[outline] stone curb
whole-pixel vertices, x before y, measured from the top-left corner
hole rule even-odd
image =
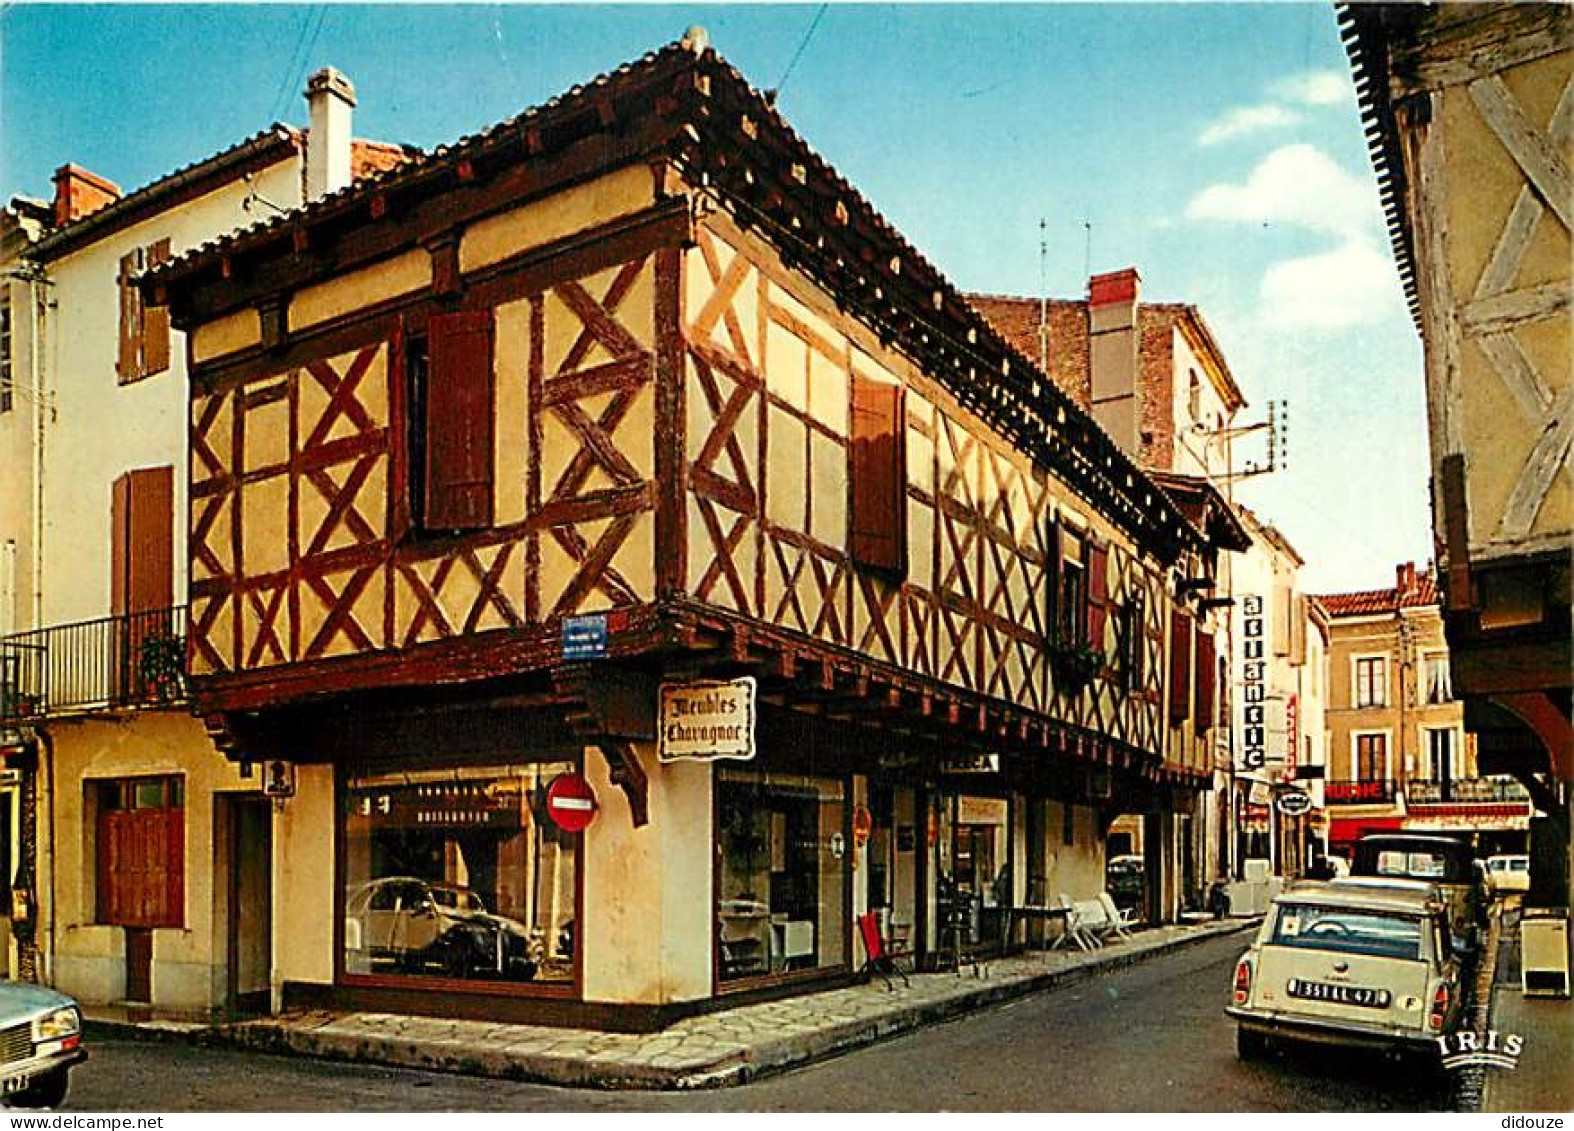
[[[632,1062],[617,1054],[571,1056],[477,1048],[458,1039],[415,1040],[334,1030],[330,1019],[317,1028],[258,1021],[198,1026],[134,1022],[100,1018],[85,1021],[89,1034],[233,1048],[581,1088],[683,1090],[734,1086],[821,1060],[1019,998],[1057,989],[1211,940],[1255,929],[1260,917],[1213,925],[1152,945],[1105,954],[1071,968],[990,984],[945,998],[892,1009],[789,1037],[768,1040],[702,1059],[659,1064]]]

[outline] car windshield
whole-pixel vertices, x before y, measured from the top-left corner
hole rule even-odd
[[[444,888],[433,888],[431,894],[434,902],[447,909],[467,911],[485,911],[484,906],[478,896],[470,892]]]
[[[1278,946],[1417,960],[1421,954],[1422,923],[1419,918],[1363,910],[1302,904],[1289,904],[1278,908],[1270,943]]]

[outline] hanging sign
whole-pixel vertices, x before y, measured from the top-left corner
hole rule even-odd
[[[979,753],[975,754],[955,755],[944,758],[940,765],[940,772],[945,774],[998,773],[1000,769],[1000,755],[995,753]]]
[[[858,805],[854,810],[852,822],[853,839],[855,848],[863,848],[867,843],[871,835],[873,824],[872,813],[866,806]]]
[[[1281,793],[1276,800],[1276,805],[1280,812],[1288,816],[1295,816],[1302,815],[1310,811],[1312,804],[1309,794],[1301,790],[1291,790]]]
[[[1266,761],[1265,672],[1264,631],[1265,623],[1263,599],[1261,595],[1252,594],[1243,596],[1242,610],[1243,638],[1242,690],[1243,711],[1242,747],[1239,768],[1249,771],[1262,768]]]
[[[696,681],[662,684],[659,691],[658,752],[660,761],[711,761],[720,759],[751,760],[755,755],[755,709],[756,681],[751,676],[725,681]]]
[[[1296,779],[1300,748],[1299,713],[1298,695],[1290,694],[1285,704],[1285,723],[1286,729],[1284,767],[1281,780],[1288,781]]]
[[[546,802],[547,814],[564,832],[575,833],[582,831],[593,822],[597,809],[596,797],[588,781],[580,774],[562,774],[555,778],[548,787]]]
[[[270,760],[262,763],[263,780],[262,789],[264,796],[279,799],[292,797],[296,792],[294,763],[282,760]]]

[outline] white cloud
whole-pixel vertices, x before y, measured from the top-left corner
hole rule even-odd
[[[1287,77],[1275,82],[1270,89],[1274,96],[1283,100],[1313,106],[1331,106],[1354,100],[1354,90],[1347,74],[1334,70],[1305,72]]]
[[[1308,144],[1293,144],[1276,149],[1265,157],[1241,184],[1218,183],[1208,186],[1190,201],[1185,212],[1188,219],[1269,225],[1281,224],[1350,237],[1371,233],[1380,227],[1381,220],[1375,193],[1369,185],[1346,171],[1323,152]]]
[[[1237,108],[1205,127],[1197,137],[1198,145],[1210,146],[1242,135],[1296,125],[1302,117],[1294,111],[1274,103]]]
[[[1353,238],[1331,251],[1274,263],[1264,274],[1260,289],[1262,319],[1273,325],[1288,328],[1335,330],[1376,323],[1395,314],[1399,289],[1396,273],[1391,260],[1363,239]]]

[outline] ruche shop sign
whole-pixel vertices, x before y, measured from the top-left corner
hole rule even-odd
[[[658,754],[660,762],[688,761],[751,760],[755,755],[755,716],[756,682],[753,676],[724,681],[696,681],[662,684],[659,691]]]

